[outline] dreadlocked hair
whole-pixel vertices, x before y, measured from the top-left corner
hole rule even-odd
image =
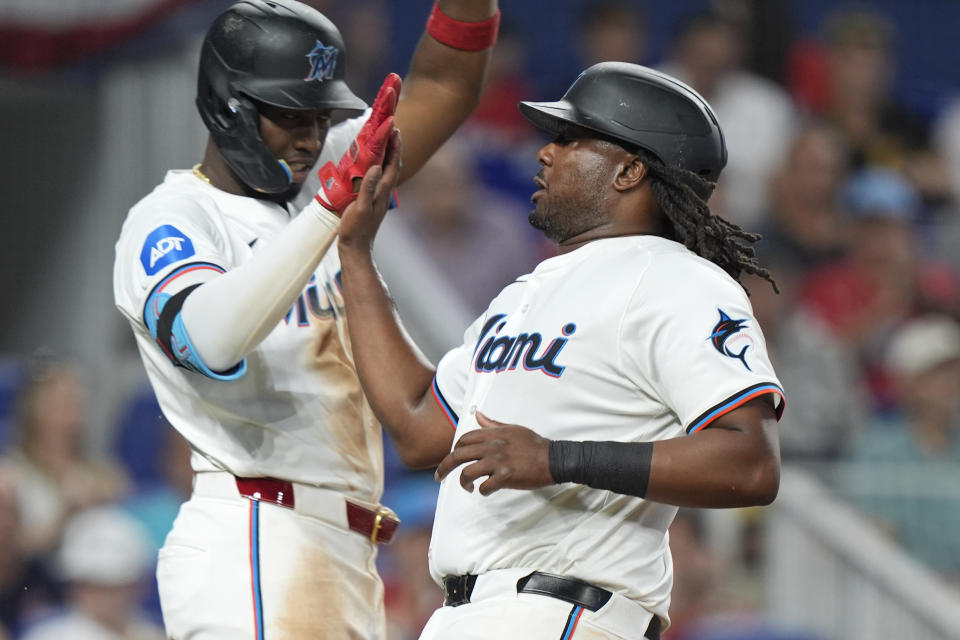
[[[776,293],[780,293],[779,288],[767,269],[761,266],[756,257],[755,248],[745,243],[756,243],[762,235],[745,231],[737,225],[712,214],[705,200],[697,192],[709,194],[715,185],[692,172],[683,169],[667,166],[647,153],[640,153],[652,177],[651,188],[661,211],[669,223],[671,237],[702,257],[716,264],[739,282],[741,274],[745,273],[757,275],[770,283]]]

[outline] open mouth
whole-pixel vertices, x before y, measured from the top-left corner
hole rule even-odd
[[[546,183],[539,175],[532,180],[538,188],[531,196],[531,202],[535,202],[538,198],[545,194],[546,190]]]
[[[303,182],[308,176],[313,164],[302,161],[297,162],[289,162],[288,165],[291,171],[293,182]]]

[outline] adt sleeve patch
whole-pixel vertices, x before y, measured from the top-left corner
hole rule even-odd
[[[192,241],[183,233],[171,225],[162,225],[148,235],[140,254],[140,259],[147,275],[152,276],[164,267],[194,255],[195,251]]]

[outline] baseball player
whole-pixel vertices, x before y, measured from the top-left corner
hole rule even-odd
[[[163,183],[131,209],[117,242],[114,278],[115,302],[132,327],[146,370],[165,416],[193,447],[194,489],[159,554],[157,575],[165,626],[169,637],[235,640],[311,638],[384,638],[383,586],[374,566],[378,543],[389,542],[399,522],[380,502],[383,480],[381,430],[364,399],[352,361],[336,251],[331,248],[341,212],[354,198],[355,179],[380,162],[397,126],[407,137],[408,156],[400,179],[412,174],[473,110],[500,19],[495,0],[437,0],[401,91],[400,77],[390,74],[370,109],[343,82],[346,51],[339,30],[318,11],[293,0],[241,0],[219,16],[208,30],[200,54],[197,105],[211,136],[202,162],[191,170],[169,171]],[[340,112],[354,116],[333,127],[330,118]]]
[[[586,69],[558,102],[520,104],[524,116],[556,137],[537,153],[540,165],[530,222],[558,245],[559,253],[506,287],[464,334],[463,345],[445,354],[435,371],[421,362],[395,321],[371,257],[370,245],[386,206],[397,162],[390,150],[386,170],[367,175],[358,200],[343,216],[339,244],[345,299],[355,343],[354,355],[360,378],[377,416],[414,465],[443,457],[436,474],[442,480],[429,556],[432,575],[445,588],[446,601],[425,626],[422,639],[522,638],[552,640],[584,638],[658,638],[667,624],[672,575],[667,530],[679,507],[732,507],[770,503],[779,489],[779,456],[775,422],[783,409],[783,395],[746,293],[736,280],[743,271],[770,278],[745,245],[758,238],[710,214],[706,201],[727,158],[722,133],[708,104],[689,87],[664,74],[634,64],[607,62]]]

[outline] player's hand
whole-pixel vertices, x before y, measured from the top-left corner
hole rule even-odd
[[[391,195],[399,178],[402,151],[399,130],[391,129],[382,164],[371,167],[363,178],[356,200],[349,205],[343,213],[339,229],[339,248],[341,252],[354,249],[364,252],[370,252],[378,229],[390,205]]]
[[[479,487],[480,493],[485,496],[503,488],[522,489],[534,489],[555,484],[549,470],[549,440],[525,427],[497,422],[477,411],[476,418],[482,428],[468,433],[459,439],[453,449],[440,463],[434,476],[440,481],[457,467],[468,462],[460,474],[460,484],[466,490],[472,493],[476,479],[489,476]]]
[[[320,187],[315,197],[323,207],[338,214],[342,215],[348,205],[357,198],[359,184],[370,168],[382,163],[393,126],[393,119],[402,82],[400,76],[391,72],[386,78],[378,93],[373,105],[371,114],[352,144],[336,165],[332,162],[328,162],[319,169]]]

